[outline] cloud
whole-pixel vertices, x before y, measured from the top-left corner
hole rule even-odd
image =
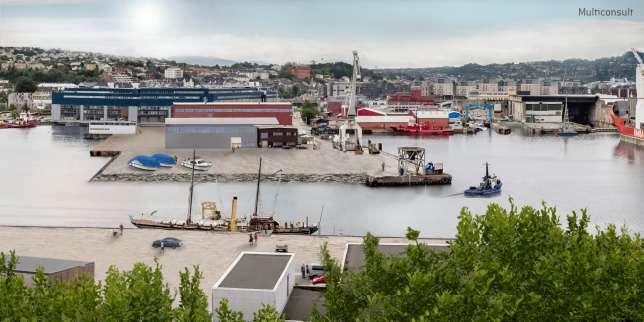
[[[239,35],[230,33],[182,33],[178,30],[161,30],[155,33],[137,32],[128,21],[110,18],[94,19],[9,18],[0,24],[0,46],[30,46],[95,51],[123,55],[164,57],[184,55],[208,56],[238,60],[251,60],[281,63],[291,61],[306,63],[312,60],[321,61],[350,60],[352,50],[357,48],[366,67],[419,67],[457,65],[473,62],[482,64],[569,58],[593,58],[618,55],[633,47],[644,48],[644,22],[635,21],[600,19],[585,19],[547,22],[542,25],[533,25],[496,30],[481,30],[466,36],[441,36],[440,30],[424,39],[416,35],[405,39],[357,40],[326,40],[280,36]]]
[[[62,4],[75,4],[80,3],[95,2],[95,0],[0,0],[0,5],[22,5],[26,6],[33,5],[41,5]]]

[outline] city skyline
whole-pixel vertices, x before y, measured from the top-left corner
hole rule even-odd
[[[488,64],[574,58],[590,59],[621,55],[630,47],[644,48],[644,22],[641,14],[644,4],[633,1],[572,1],[564,4],[551,1],[551,5],[535,4],[505,4],[499,1],[480,2],[460,1],[450,3],[431,1],[406,1],[404,5],[381,1],[372,2],[354,1],[347,3],[336,1],[298,3],[288,0],[267,3],[259,1],[141,1],[133,2],[121,1],[105,2],[86,0],[0,0],[0,46],[29,46],[98,52],[118,55],[166,58],[174,56],[204,56],[240,61],[275,63],[294,62],[299,63],[341,61],[349,61],[351,50],[358,49],[365,67],[376,68],[458,66],[469,63]],[[635,14],[625,17],[587,17],[578,15],[578,8],[631,8]]]

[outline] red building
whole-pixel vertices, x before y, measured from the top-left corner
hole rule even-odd
[[[444,129],[449,128],[449,112],[440,110],[419,110],[412,113],[415,118],[416,124],[423,125],[427,126],[434,129]]]
[[[227,118],[273,117],[277,119],[280,125],[292,125],[292,120],[293,116],[292,109],[292,104],[289,102],[211,102],[209,103],[174,103],[171,112],[171,117],[176,118],[206,118],[210,117]]]
[[[308,66],[292,66],[289,71],[289,75],[290,75],[298,79],[306,79],[311,77],[311,68]]]
[[[397,93],[387,96],[387,103],[391,105],[434,105],[434,100],[430,97],[422,95],[422,88],[419,86],[412,86],[409,93]]]
[[[356,120],[357,122],[363,130],[390,130],[397,127],[406,126],[413,120],[412,115],[396,113],[389,114],[369,108],[361,108],[357,110],[357,116]]]

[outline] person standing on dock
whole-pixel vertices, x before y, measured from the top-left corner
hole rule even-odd
[[[254,241],[253,234],[251,233],[249,233],[249,245],[252,246],[253,246],[253,239]]]
[[[258,243],[258,232],[255,232],[254,235],[254,242],[256,246]]]
[[[119,228],[120,236],[123,236],[124,228],[123,224],[119,224]]]
[[[384,160],[381,164],[382,170],[383,173],[385,170],[385,163]]]

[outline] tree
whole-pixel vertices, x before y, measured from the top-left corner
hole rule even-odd
[[[313,321],[412,321],[452,321],[473,320],[477,321],[592,320],[644,320],[644,241],[637,235],[632,236],[625,228],[618,230],[612,224],[603,230],[598,227],[592,235],[588,230],[589,218],[585,210],[567,215],[567,227],[561,227],[555,208],[544,205],[539,209],[526,206],[518,209],[510,199],[511,208],[505,209],[496,204],[489,205],[484,215],[473,215],[466,208],[461,211],[455,240],[449,244],[449,252],[433,252],[418,242],[418,232],[408,228],[407,236],[412,242],[405,253],[399,256],[385,256],[377,250],[378,238],[368,234],[364,240],[365,266],[358,272],[341,272],[339,266],[330,256],[325,246],[322,250],[322,258],[326,268],[327,290],[325,294],[326,314],[313,313]]]
[[[189,270],[187,268],[182,272],[180,272],[180,285],[179,289],[180,299],[180,303],[176,310],[176,317],[177,321],[183,321],[187,322],[192,321],[199,322],[204,321],[212,321],[212,318],[208,311],[208,301],[206,296],[200,288],[200,283],[203,276],[199,270],[198,266],[193,266],[194,273],[191,277]]]
[[[27,289],[24,284],[23,276],[14,272],[17,262],[17,258],[13,250],[8,255],[0,251],[0,320],[17,320],[28,319],[30,315],[29,299]]]
[[[23,93],[32,93],[36,91],[37,90],[37,86],[36,84],[32,79],[24,77],[20,77],[16,82],[15,89],[16,92]]]
[[[316,104],[306,101],[303,105],[300,110],[301,117],[304,122],[308,124],[310,124],[310,123],[312,119],[320,114],[320,112]]]
[[[253,322],[283,322],[285,321],[275,309],[274,307],[270,305],[264,304],[258,311],[253,314]]]
[[[228,305],[228,301],[226,298],[222,298],[219,303],[219,305],[215,312],[217,314],[219,321],[224,322],[244,322],[243,314],[240,312],[231,310]]]

